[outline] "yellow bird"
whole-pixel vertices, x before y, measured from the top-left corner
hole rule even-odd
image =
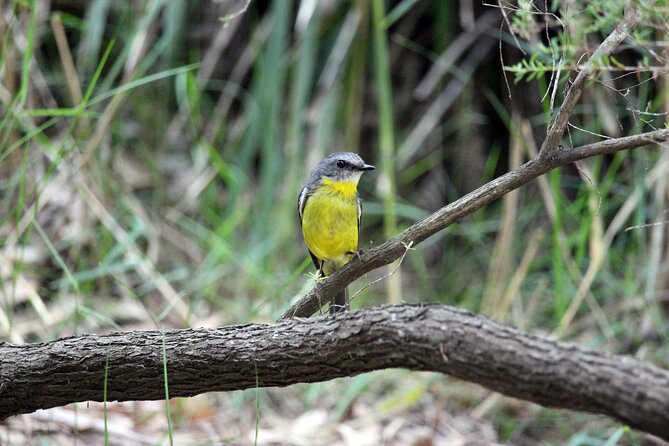
[[[336,152],[323,159],[312,171],[309,180],[302,188],[298,198],[298,210],[303,236],[309,252],[320,275],[328,276],[347,263],[358,248],[359,233],[362,211],[362,204],[357,192],[358,183],[364,171],[375,170],[374,166],[366,164],[358,154],[348,152]],[[350,308],[345,288],[330,305],[331,314]]]

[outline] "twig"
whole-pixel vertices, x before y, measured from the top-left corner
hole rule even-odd
[[[393,270],[374,280],[369,283],[361,288],[357,291],[349,298],[349,302],[352,302],[354,298],[364,290],[381,281],[396,273],[399,268],[403,262],[406,255],[409,251],[415,249],[412,248],[413,242],[406,245],[406,249],[404,253],[399,260],[397,264]]]
[[[554,123],[549,128],[548,133],[540,149],[540,156],[548,158],[554,156],[559,147],[562,136],[567,126],[569,118],[583,91],[586,81],[595,69],[597,64],[600,64],[603,58],[611,54],[626,37],[634,26],[636,21],[636,15],[633,8],[629,8],[625,15],[625,20],[618,25],[614,30],[600,45],[590,58],[578,75],[567,92],[562,105],[556,115]]]

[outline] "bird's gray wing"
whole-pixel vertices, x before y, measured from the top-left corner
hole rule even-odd
[[[358,239],[360,239],[360,231],[362,219],[362,201],[358,196],[357,199],[357,207],[358,215],[357,213],[358,219],[357,218],[358,227]]]
[[[300,192],[297,205],[300,224],[300,228],[302,226],[303,212],[307,201],[310,195],[309,187],[305,185]],[[316,268],[322,273],[322,261],[319,259],[307,248],[309,253]]]

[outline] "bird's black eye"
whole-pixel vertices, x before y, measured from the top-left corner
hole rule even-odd
[[[337,163],[337,167],[342,168],[344,168],[346,166],[346,162],[343,160],[338,160]]]

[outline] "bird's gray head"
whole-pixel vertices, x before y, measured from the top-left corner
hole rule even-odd
[[[351,181],[357,184],[360,178],[365,171],[374,170],[374,166],[366,164],[359,155],[351,152],[336,152],[326,157],[315,167],[311,173],[311,181],[320,180],[323,178],[336,181]]]

